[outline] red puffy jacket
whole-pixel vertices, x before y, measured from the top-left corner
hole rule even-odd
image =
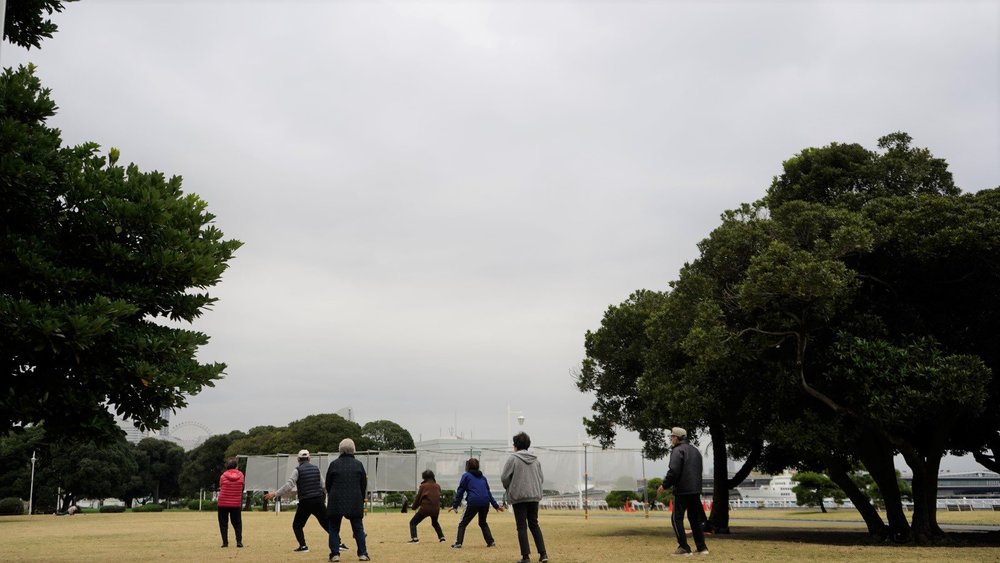
[[[220,477],[218,503],[218,507],[237,508],[242,506],[242,495],[245,481],[244,474],[237,469],[228,469]]]

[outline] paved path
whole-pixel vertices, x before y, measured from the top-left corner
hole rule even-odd
[[[741,517],[730,517],[731,523],[756,522],[780,522],[792,524],[806,525],[814,523],[830,524],[837,526],[865,528],[866,527],[863,521],[851,521],[820,519],[811,519],[807,520],[803,519],[779,518],[755,517],[751,518]],[[966,524],[939,524],[943,531],[966,532],[995,532],[1000,531],[1000,526],[994,525]]]

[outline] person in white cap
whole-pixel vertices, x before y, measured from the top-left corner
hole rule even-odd
[[[292,529],[299,546],[292,551],[302,553],[309,551],[304,534],[304,527],[310,515],[314,515],[324,530],[329,533],[329,526],[325,508],[323,485],[319,468],[310,463],[310,454],[308,450],[301,450],[298,454],[298,467],[294,469],[287,482],[278,490],[264,495],[267,500],[285,495],[297,490],[299,499],[292,525]]]
[[[674,500],[671,521],[678,543],[678,549],[671,555],[682,556],[692,556],[691,548],[687,541],[683,521],[685,512],[687,512],[698,555],[707,555],[709,551],[706,545],[702,526],[705,519],[700,497],[702,490],[702,456],[699,450],[687,442],[687,430],[675,426],[671,429],[670,438],[672,447],[667,474],[658,490],[662,492],[666,487],[673,487]]]

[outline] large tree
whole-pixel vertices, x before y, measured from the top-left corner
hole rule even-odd
[[[78,0],[7,0],[4,17],[3,38],[16,45],[29,49],[33,47],[39,48],[43,38],[50,38],[58,30],[58,26],[50,19],[51,14],[63,11],[63,4]]]
[[[151,496],[154,502],[159,503],[161,498],[176,498],[180,493],[179,481],[184,461],[184,449],[172,442],[155,438],[145,438],[136,445],[136,456],[138,464],[137,474],[140,479],[141,487],[139,496]]]
[[[73,147],[63,146],[59,132],[45,123],[55,114],[56,106],[30,66],[0,75],[0,195],[0,370],[6,381],[0,400],[0,430],[45,421],[49,435],[113,436],[118,433],[113,412],[146,430],[162,427],[161,411],[185,406],[188,398],[220,378],[225,364],[198,362],[197,350],[209,340],[206,334],[180,327],[178,321],[191,323],[216,301],[206,290],[218,283],[240,242],[225,239],[203,200],[181,190],[181,178],[119,165],[116,148],[104,157],[92,142]]]
[[[411,434],[397,423],[387,420],[375,420],[362,425],[361,436],[364,443],[365,449],[385,451],[386,450],[406,450],[413,449],[415,445]]]
[[[631,331],[612,330],[607,314],[602,329],[609,350],[635,350],[630,378],[620,384],[603,378],[605,360],[616,356],[588,346],[588,361],[597,361],[596,377],[584,371],[580,389],[597,391],[596,419],[608,421],[594,429],[613,435],[613,425],[627,419],[616,414],[621,404],[665,405],[657,412],[711,431],[713,423],[746,449],[755,438],[765,441],[759,467],[770,469],[825,470],[861,510],[872,534],[884,534],[886,526],[849,474],[860,461],[878,487],[887,511],[889,535],[899,542],[911,537],[926,541],[941,535],[934,508],[940,459],[948,451],[972,451],[986,465],[994,464],[999,432],[996,334],[1000,332],[999,190],[962,195],[954,185],[946,163],[925,149],[911,147],[909,135],[897,133],[880,138],[878,150],[839,144],[805,150],[788,161],[763,200],[723,215],[723,224],[699,247],[702,256],[684,269],[651,322],[633,323]],[[892,457],[901,453],[914,472],[912,525],[907,520]],[[659,431],[665,421],[652,417],[647,431]]]
[[[216,435],[210,437],[198,446],[186,453],[184,462],[179,478],[181,493],[187,496],[197,496],[201,489],[214,490],[218,488],[219,478],[225,468],[226,450],[235,440],[245,437],[247,435],[240,431],[233,431],[228,434]]]

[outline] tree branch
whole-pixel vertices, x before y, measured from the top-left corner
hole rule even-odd
[[[732,478],[727,481],[727,489],[733,489],[739,486],[746,478],[759,461],[762,453],[763,446],[763,442],[758,442],[754,447],[742,466]]]

